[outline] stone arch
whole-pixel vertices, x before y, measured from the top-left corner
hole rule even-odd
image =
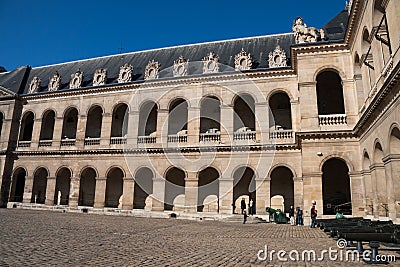
[[[89,206],[93,207],[94,203],[95,192],[96,184],[96,177],[98,177],[98,173],[96,169],[95,168],[90,166],[83,167],[80,173],[80,185],[79,192],[78,205],[81,206]]]
[[[105,173],[106,174],[106,178],[107,176],[111,170],[116,168],[121,170],[122,174],[122,178],[123,176],[125,179],[126,175],[126,172],[124,168],[118,165],[113,165],[111,166],[107,169]]]
[[[344,91],[343,90],[342,79],[340,75],[336,70],[328,69],[324,69],[317,74],[316,80],[317,82],[316,87],[317,97],[318,115],[343,114],[345,114]]]
[[[168,108],[169,112],[168,119],[168,135],[185,134],[187,134],[188,114],[188,103],[185,99],[181,98],[174,98],[174,99],[170,101]]]
[[[388,142],[389,145],[388,150],[390,154],[400,154],[400,128],[397,124],[393,124],[390,128]]]
[[[365,149],[363,155],[362,166],[363,170],[368,171],[369,171],[371,163],[370,157],[367,151]]]
[[[216,97],[206,95],[208,96],[203,96],[201,100],[200,101],[200,133],[206,133],[211,131],[214,133],[220,131],[221,131],[221,101]]]
[[[384,151],[382,144],[382,143],[379,139],[375,139],[374,144],[374,152],[373,162],[374,164],[379,163],[383,163],[383,160],[382,160],[385,154]]]
[[[165,174],[165,191],[164,206],[164,210],[182,210],[184,207],[184,203],[181,203],[182,198],[185,194],[185,179],[187,176],[184,170],[179,168],[175,166],[170,166],[167,170]]]
[[[69,203],[70,188],[72,173],[71,168],[67,167],[64,166],[59,168],[56,172],[56,185],[54,197],[54,204],[61,205],[68,205]],[[60,200],[59,198],[60,195]]]
[[[365,25],[362,32],[361,45],[362,53],[366,53],[368,49],[370,44],[370,40],[369,39],[370,33],[367,27]]]
[[[32,111],[26,111],[23,115],[21,121],[21,125],[19,137],[19,141],[30,141],[32,140],[32,136],[34,124],[35,115],[34,114]]]
[[[125,175],[123,169],[119,167],[111,167],[107,173],[106,177],[107,177],[106,181],[105,198],[105,207],[117,208],[120,204],[120,199],[123,193],[123,180]]]
[[[34,171],[33,184],[31,199],[31,203],[35,203],[44,204],[46,199],[47,177],[48,179],[49,173],[48,168],[44,167],[39,167]]]
[[[334,65],[326,65],[319,67],[314,73],[313,77],[313,81],[317,82],[317,77],[322,73],[326,71],[330,71],[335,73],[339,76],[342,81],[346,79],[347,79],[346,73],[341,69],[338,67]]]
[[[77,111],[79,110],[74,107],[68,107],[64,112],[63,122],[61,139],[76,139],[77,126],[78,122],[79,112]]]
[[[277,91],[269,96],[268,102],[270,110],[270,123],[269,127],[275,130],[292,129],[292,119],[291,108],[290,97],[283,91]]]
[[[154,135],[157,129],[157,122],[158,112],[159,108],[157,103],[154,101],[150,100],[146,100],[141,103],[139,110],[139,123],[138,136],[149,136]]]
[[[283,93],[287,95],[289,97],[290,101],[294,101],[295,100],[293,94],[290,92],[291,91],[284,88],[276,88],[272,90],[267,94],[266,99],[266,101],[269,102],[269,100],[274,94],[279,93]]]
[[[256,207],[256,180],[257,174],[251,166],[244,165],[242,166],[238,166],[233,173],[233,186],[234,184],[233,191],[233,213],[239,213],[240,209],[240,202],[241,198],[245,196],[253,200],[253,206]]]
[[[320,164],[319,169],[322,173],[323,166],[327,161],[331,159],[336,158],[340,159],[345,162],[349,170],[349,172],[353,172],[355,170],[354,166],[352,162],[348,156],[344,154],[343,154],[334,153],[329,155],[324,158],[323,159]]]
[[[296,179],[294,178],[298,177],[295,170],[291,165],[281,162],[279,163],[277,163],[272,166],[271,167],[269,170],[268,175],[267,177],[271,178],[271,174],[274,169],[278,167],[284,167],[290,170],[293,175],[293,179]]]
[[[270,176],[271,180],[270,182],[270,186],[271,206],[272,204],[272,198],[278,195],[282,196],[284,200],[284,212],[288,212],[291,206],[294,206],[294,183],[295,173],[291,169],[286,166],[280,164],[275,166],[271,169]],[[270,206],[274,209],[275,207]]]
[[[21,166],[17,166],[14,170],[12,174],[12,180],[10,196],[10,202],[22,202],[23,200],[24,191],[25,185],[25,181],[27,174],[26,168]]]
[[[56,113],[53,109],[47,109],[42,115],[42,122],[41,127],[39,140],[53,140],[54,127],[55,123]]]
[[[252,98],[252,99],[255,105],[256,104],[260,102],[262,102],[262,98],[260,101],[257,97],[253,92],[247,91],[238,91],[236,92],[232,92],[233,95],[230,102],[233,107],[237,98],[243,95],[247,95]]]
[[[135,181],[134,190],[134,203],[133,208],[136,209],[148,209],[152,207],[146,207],[146,201],[153,193],[153,179],[155,178],[155,174],[152,168],[145,166],[140,166],[135,172],[134,177]]]
[[[127,133],[128,126],[129,110],[129,106],[125,103],[121,102],[113,106],[112,113],[111,136],[112,137],[123,137],[128,134]]]
[[[322,166],[322,184],[323,206],[323,215],[333,215],[337,212],[340,211],[346,214],[352,214],[351,195],[350,181],[349,170],[348,164],[345,159],[338,157],[331,157],[324,162]]]
[[[250,94],[246,92],[244,93],[236,94],[233,99],[234,116],[233,121],[234,119],[234,132],[239,131],[246,131],[248,130],[255,131],[256,124],[255,113],[255,101],[254,97]]]
[[[87,112],[87,117],[85,133],[85,138],[100,138],[101,134],[102,125],[102,121],[104,112],[103,107],[96,104],[91,106]]]
[[[85,111],[86,116],[89,116],[89,114],[91,111],[92,110],[97,107],[99,107],[101,109],[101,113],[103,114],[105,113],[105,109],[103,105],[99,103],[94,103],[92,104],[86,108],[86,113]]]
[[[205,168],[198,172],[198,191],[197,212],[218,212],[219,187],[219,182],[220,174],[219,170],[210,166]]]

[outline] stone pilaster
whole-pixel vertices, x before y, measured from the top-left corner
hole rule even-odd
[[[373,187],[374,185],[373,191],[375,192],[376,196],[374,199],[373,208],[374,217],[376,218],[381,217],[385,217],[388,215],[386,210],[387,200],[387,184],[385,174],[385,167],[383,163],[375,163],[370,166],[371,174],[373,182]]]
[[[261,179],[257,177],[256,180],[256,214],[266,214],[266,207],[270,207],[270,185],[271,179],[268,177],[264,179]]]
[[[60,147],[60,142],[62,137],[63,121],[63,117],[56,116],[55,119],[53,135],[53,141],[52,143],[53,147]]]
[[[300,104],[298,103],[301,102],[297,99],[290,101],[291,115],[292,124],[292,128],[294,132],[298,131],[298,130],[300,126],[300,120],[299,116],[300,112],[299,108]]]
[[[133,209],[134,194],[134,190],[135,182],[133,178],[134,177],[125,177],[123,181],[123,189],[122,208],[124,210],[129,210]]]
[[[198,181],[197,172],[188,172],[188,175],[185,180],[185,206],[184,210],[187,212],[197,212],[198,192]]]
[[[76,135],[76,141],[75,146],[81,148],[85,147],[84,146],[85,130],[86,130],[87,118],[86,114],[84,115],[80,115],[78,114],[77,130]]]
[[[390,154],[383,158],[383,160],[385,167],[385,173],[387,185],[387,191],[388,203],[389,215],[390,219],[395,220],[400,212],[400,183],[397,178],[398,178],[400,171],[400,154]]]
[[[139,111],[131,111],[128,116],[129,116],[128,121],[127,138],[128,136],[127,143],[129,145],[136,145],[137,143],[138,132],[139,124]]]
[[[41,127],[42,123],[42,119],[40,118],[35,118],[34,121],[34,125],[32,133],[31,143],[31,147],[34,148],[38,147],[39,140],[40,136]]]
[[[364,196],[365,192],[362,174],[361,172],[352,172],[349,174],[350,178],[351,199],[352,205],[352,214],[357,217],[360,216],[362,217],[366,215],[364,209],[365,205]]]
[[[102,121],[101,136],[100,145],[103,147],[107,147],[110,145],[110,141],[112,125],[112,120],[113,118],[111,113],[104,113],[103,116]]]
[[[295,177],[293,178],[294,188],[294,208],[295,208],[302,205],[304,202],[303,195],[304,197],[304,187],[303,178],[301,177]]]
[[[301,115],[300,113],[301,119],[301,129],[315,130],[319,130],[318,113],[316,87],[316,82],[300,82],[299,85],[300,97],[302,101],[300,103],[301,107],[300,109]]]
[[[69,202],[68,202],[70,207],[77,207],[78,205],[79,194],[80,184],[80,178],[78,177],[73,176],[72,178],[71,176],[70,187],[69,198]]]
[[[167,143],[168,131],[168,120],[169,110],[167,109],[158,109],[157,116],[157,127],[156,131],[157,143],[161,143],[165,144]]]
[[[25,185],[23,197],[23,202],[26,203],[31,203],[32,198],[32,194],[34,178],[33,176],[26,176],[25,179]]]
[[[230,177],[224,178],[226,177],[223,177],[219,178],[219,213],[224,214],[233,214],[233,184],[234,180]]]
[[[105,177],[96,177],[95,195],[94,202],[94,208],[104,208],[105,202],[106,181],[108,179]]]
[[[229,145],[231,144],[233,140],[234,128],[234,108],[230,105],[222,105],[221,108],[221,143],[222,141],[224,145]]]
[[[162,177],[157,177],[153,179],[153,194],[152,207],[152,211],[162,211],[164,210],[165,192],[165,179]]]
[[[188,123],[187,127],[188,135],[188,143],[192,145],[194,144],[198,144],[199,143],[200,125],[200,108],[198,107],[188,107]]]
[[[303,173],[303,186],[304,198],[303,202],[299,206],[304,210],[304,216],[310,217],[310,211],[309,209],[312,205],[313,200],[317,201],[316,208],[319,212],[320,210],[319,214],[322,214],[323,208],[324,202],[323,204],[322,181],[322,172],[313,172],[311,173]]]
[[[45,204],[48,205],[53,205],[58,203],[54,203],[55,192],[56,182],[56,177],[50,176],[48,178],[47,176],[46,194]]]

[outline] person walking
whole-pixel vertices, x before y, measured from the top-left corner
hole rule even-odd
[[[294,213],[294,209],[293,206],[290,206],[289,213],[290,223],[291,225],[295,225]]]
[[[250,199],[249,204],[249,214],[251,217],[254,213],[253,209],[254,203],[252,199]]]
[[[314,228],[315,228],[316,225],[317,211],[315,207],[316,201],[314,201],[312,202],[311,213],[310,211],[311,217],[311,226],[309,227]]]
[[[243,224],[245,224],[247,220],[248,215],[247,214],[245,209],[243,212],[244,219],[243,220]]]
[[[246,209],[246,203],[244,198],[242,198],[241,203],[241,214],[243,214]]]
[[[297,225],[299,226],[303,225],[303,210],[299,207],[298,206],[297,215]]]

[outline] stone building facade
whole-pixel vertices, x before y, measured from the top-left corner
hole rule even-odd
[[[241,198],[254,199],[256,214],[265,214],[265,206],[280,207],[287,210],[291,205],[304,208],[307,217],[312,200],[316,200],[319,214],[331,215],[339,210],[355,216],[388,217],[393,219],[400,218],[400,111],[399,107],[400,3],[394,0],[355,0],[321,29],[306,26],[301,18],[295,18],[291,33],[174,47],[116,55],[34,68],[24,67],[0,74],[1,156],[1,204],[60,206],[73,210],[85,209],[92,210],[143,210],[231,214],[239,211]]]

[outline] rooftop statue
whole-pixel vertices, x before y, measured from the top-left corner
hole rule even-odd
[[[292,29],[295,35],[296,44],[312,42],[316,42],[325,39],[325,33],[323,29],[318,30],[314,27],[308,27],[304,22],[303,24],[303,20],[301,17],[297,17],[294,21]]]

